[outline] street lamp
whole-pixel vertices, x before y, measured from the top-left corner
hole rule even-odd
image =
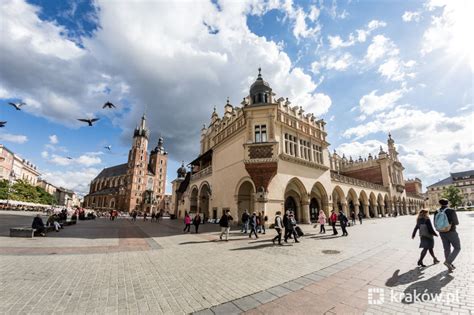
[[[16,174],[15,174],[14,170],[12,170],[9,175],[8,183],[7,196],[7,210],[9,206],[10,196],[10,194],[11,188],[13,184],[13,182],[16,178]]]

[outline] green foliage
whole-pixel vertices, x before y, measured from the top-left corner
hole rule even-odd
[[[28,202],[44,204],[52,204],[56,203],[56,198],[52,195],[47,192],[42,188],[31,185],[27,182],[22,180],[17,180],[12,186],[10,190],[9,199],[14,200]],[[2,196],[3,190],[3,181],[0,185],[0,197]],[[8,180],[7,185],[5,197],[1,199],[7,199],[8,185]]]
[[[2,199],[6,200],[8,197],[8,180],[5,179],[0,181],[0,199]]]
[[[453,186],[448,186],[443,192],[442,197],[447,199],[449,202],[449,206],[455,208],[463,203],[462,202],[463,197],[460,190],[457,187]]]

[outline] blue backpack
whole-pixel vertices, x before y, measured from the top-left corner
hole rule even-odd
[[[451,227],[451,225],[445,212],[447,209],[448,208],[444,209],[440,209],[436,215],[434,224],[437,231],[442,232],[446,232],[450,231]]]

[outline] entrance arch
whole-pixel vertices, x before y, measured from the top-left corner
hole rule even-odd
[[[377,217],[377,203],[375,194],[372,192],[370,193],[369,202],[369,213],[370,217]]]
[[[318,182],[313,185],[310,195],[310,221],[318,221],[319,211],[323,210],[327,216],[329,215],[328,202],[328,197],[326,191],[321,183]]]
[[[356,215],[358,211],[359,204],[356,192],[351,188],[348,192],[347,196],[348,208],[348,215],[350,215],[353,210]]]
[[[198,204],[198,195],[199,191],[197,187],[195,186],[194,186],[191,191],[190,202],[190,211],[191,213],[195,213],[197,212]]]
[[[288,210],[293,210],[295,218],[298,222],[302,222],[309,221],[309,213],[308,195],[304,186],[300,180],[296,178],[292,178],[288,183],[285,190],[285,208],[285,212]],[[304,213],[305,209],[308,213]],[[307,208],[303,209],[304,205]]]
[[[254,195],[255,191],[253,183],[249,180],[245,180],[238,186],[237,197],[237,201],[238,217],[237,219],[240,223],[243,214],[245,210],[248,210],[249,214],[253,213],[254,209]]]
[[[343,210],[347,217],[347,212],[345,208],[346,206],[346,199],[342,190],[339,186],[335,186],[332,193],[333,209],[337,212]]]
[[[204,183],[201,187],[199,191],[199,205],[198,212],[202,214],[203,214],[203,219],[206,218],[204,219],[210,218],[209,204],[211,192],[210,188],[208,184],[209,183]]]

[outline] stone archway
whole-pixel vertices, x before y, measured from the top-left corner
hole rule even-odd
[[[253,184],[250,180],[245,180],[247,181],[242,182],[238,188],[237,195],[237,212],[238,216],[235,220],[239,222],[241,221],[241,217],[245,210],[248,210],[249,214],[252,214],[254,210],[254,194],[255,192]]]
[[[350,188],[352,189],[349,189],[346,199],[347,199],[348,211],[348,213],[349,217],[352,212],[353,212],[356,214],[358,213],[359,209],[359,201],[357,197],[357,195],[354,189]]]
[[[369,215],[371,218],[378,217],[377,206],[377,200],[375,194],[372,192],[371,191],[369,198]]]
[[[363,216],[367,218],[370,217],[369,210],[369,204],[368,197],[365,191],[363,189],[360,193],[359,198],[359,211],[360,211],[365,215]]]
[[[294,212],[295,218],[298,222],[308,223],[310,219],[309,216],[309,208],[308,195],[304,186],[300,180],[296,178],[292,178],[288,183],[286,187],[284,196],[285,198],[285,211],[290,210]]]
[[[334,211],[338,212],[342,210],[345,214],[347,217],[347,204],[345,196],[343,191],[339,186],[335,186],[332,193],[333,209]]]
[[[198,210],[197,212],[201,213],[205,219],[210,218],[210,210],[209,208],[211,191],[208,183],[204,183],[200,188],[199,193],[199,199]]]
[[[379,193],[377,197],[377,203],[378,211],[379,217],[380,215],[385,216],[386,211],[384,201],[383,196]]]
[[[191,190],[190,203],[190,207],[189,212],[192,213],[196,213],[198,209],[198,197],[199,191],[197,187],[195,185]]]
[[[310,220],[316,222],[319,215],[319,210],[323,210],[328,217],[329,213],[328,202],[328,197],[326,191],[324,187],[321,183],[318,182],[313,185],[310,195]]]

